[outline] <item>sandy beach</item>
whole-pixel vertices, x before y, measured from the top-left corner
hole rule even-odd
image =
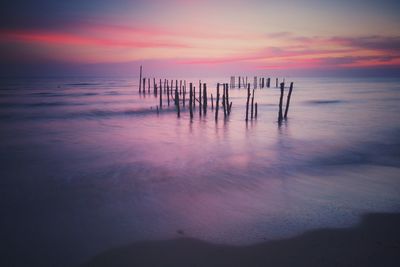
[[[400,214],[392,214],[376,213],[363,216],[359,224],[351,228],[337,229],[322,229],[308,232],[292,238],[267,242],[249,246],[233,246],[213,244],[190,238],[181,238],[173,240],[139,242],[125,246],[111,249],[96,256],[83,266],[198,266],[295,266],[400,266]]]

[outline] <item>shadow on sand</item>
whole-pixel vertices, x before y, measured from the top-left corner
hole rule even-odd
[[[345,229],[324,229],[308,232],[293,238],[267,242],[249,246],[233,246],[213,244],[190,238],[182,238],[173,240],[140,242],[106,251],[93,258],[82,266],[169,266],[174,267],[187,266],[241,266],[245,267],[254,266],[400,266],[400,214],[368,214],[363,217],[361,222],[354,227]]]

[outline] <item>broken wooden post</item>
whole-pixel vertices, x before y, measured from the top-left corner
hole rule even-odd
[[[252,93],[251,108],[251,119],[253,119],[253,116],[254,112],[253,114],[254,108],[254,98],[255,90],[254,88]]]
[[[190,118],[193,119],[193,94],[192,83],[190,83],[190,93],[189,91],[190,96],[188,97],[190,97],[189,102],[190,100],[189,104],[190,114]]]
[[[287,116],[289,108],[291,96],[293,87],[293,82],[291,82],[288,95],[287,97],[286,106],[285,110],[284,119],[287,119]]]
[[[278,122],[281,122],[283,118],[282,111],[282,106],[284,91],[284,83],[281,83],[280,86],[281,91],[280,96],[279,107]]]
[[[207,112],[207,88],[205,82],[203,85],[203,112],[205,116]]]
[[[249,108],[249,104],[250,94],[251,96],[250,91],[250,85],[248,82],[247,86],[248,92],[246,106],[246,123],[248,120],[248,114]]]
[[[140,71],[139,86],[139,93],[141,93],[141,89],[142,77],[142,64],[140,67]]]
[[[216,106],[215,119],[217,122],[218,118],[219,102],[220,93],[219,88],[220,84],[218,82],[217,85],[217,93]]]

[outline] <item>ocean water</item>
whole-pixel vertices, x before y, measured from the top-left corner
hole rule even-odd
[[[294,236],[309,230],[330,227],[348,227],[357,223],[361,215],[368,212],[400,212],[400,79],[286,78],[287,82],[294,81],[294,86],[288,120],[281,124],[277,123],[279,91],[271,80],[273,88],[255,89],[255,101],[258,105],[258,118],[245,123],[246,89],[231,89],[232,113],[225,120],[221,107],[217,123],[210,102],[206,115],[199,116],[198,103],[191,121],[187,107],[181,107],[181,118],[177,117],[172,101],[169,108],[163,94],[163,109],[158,115],[156,108],[160,99],[152,94],[138,94],[137,79],[131,78],[1,78],[0,83],[0,208],[1,213],[0,228],[1,249],[0,266],[71,266],[80,264],[104,250],[142,240],[161,240],[185,236],[217,243],[243,245]],[[208,93],[215,97],[216,82],[228,82],[227,78],[206,78]],[[186,79],[193,82],[198,91],[198,78]]]

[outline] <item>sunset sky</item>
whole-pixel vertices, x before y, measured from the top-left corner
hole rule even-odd
[[[331,74],[380,75],[400,75],[400,1],[343,0],[329,1],[304,0],[292,1],[288,0],[274,1],[250,0],[245,1],[175,0],[124,0],[108,1],[80,0],[59,1],[43,0],[31,1],[13,0],[0,3],[0,75],[137,75],[137,67],[141,64],[155,75],[179,73],[183,75],[194,74],[213,74],[264,73],[292,75],[327,75]]]

